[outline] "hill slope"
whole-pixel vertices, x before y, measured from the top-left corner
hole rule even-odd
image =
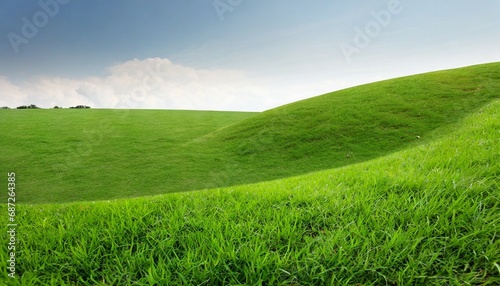
[[[495,63],[396,79],[355,87],[287,105],[255,115],[247,113],[213,113],[169,111],[150,111],[84,110],[0,110],[0,144],[5,153],[0,154],[0,173],[14,171],[19,174],[19,185],[23,190],[19,198],[20,203],[36,203],[101,200],[228,186],[282,178],[337,167],[368,160],[423,143],[448,132],[467,115],[494,99],[500,97],[500,63]],[[5,194],[0,194],[0,199],[5,198]]]
[[[18,285],[164,285],[168,284],[193,285],[488,285],[500,285],[500,202],[499,197],[500,165],[500,100],[495,101],[455,126],[455,130],[439,140],[366,162],[287,179],[231,188],[107,202],[18,206],[18,225],[17,265]],[[7,253],[0,252],[0,271],[6,275]],[[7,236],[1,236],[1,245],[7,245]],[[0,212],[8,212],[3,203]]]
[[[453,124],[492,100],[500,97],[500,63],[495,63],[400,78],[356,87],[289,104],[263,113],[211,134],[207,140],[218,143],[231,151],[226,157],[233,159],[231,170],[235,173],[235,168],[241,169],[240,180],[231,183],[252,182],[264,179],[277,178],[318,170],[342,166],[375,158],[419,143],[423,140],[430,140],[452,129]]]

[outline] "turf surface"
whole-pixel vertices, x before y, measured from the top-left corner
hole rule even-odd
[[[500,63],[493,63],[390,80],[361,86],[327,94],[280,107],[261,113],[129,110],[0,110],[0,145],[3,151],[0,155],[0,173],[17,172],[20,190],[19,199],[20,203],[49,203],[104,200],[237,185],[282,178],[343,166],[372,159],[435,139],[450,131],[465,117],[500,96]]]
[[[39,205],[18,205],[17,210],[17,279],[2,280],[10,285],[500,285],[500,191],[500,101],[496,100],[456,125],[454,131],[437,140],[362,163],[291,178],[243,186],[113,201]],[[0,270],[7,278],[7,255],[3,250],[0,254]],[[1,236],[0,245],[7,245],[7,236]],[[7,213],[5,205],[0,205],[0,212]]]

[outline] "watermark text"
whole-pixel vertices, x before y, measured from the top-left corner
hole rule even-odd
[[[367,48],[371,44],[372,40],[380,35],[383,29],[389,27],[394,15],[400,14],[404,9],[399,0],[390,0],[387,5],[386,9],[381,10],[377,12],[373,11],[371,13],[373,20],[367,22],[363,29],[359,27],[354,28],[355,35],[351,43],[342,42],[339,46],[344,56],[348,62],[351,62],[353,56],[361,53],[363,49]]]
[[[66,5],[71,0],[39,0],[38,3],[40,9],[31,16],[30,18],[26,17],[22,17],[21,21],[22,23],[20,33],[11,32],[6,35],[15,53],[19,53],[19,46],[22,44],[28,44],[30,40],[34,38],[38,34],[39,30],[46,26],[49,22],[50,18],[52,18],[56,16],[60,10],[60,5]]]
[[[8,243],[7,247],[8,251],[8,257],[7,264],[8,276],[11,278],[15,278],[16,268],[16,226],[17,228],[16,219],[16,174],[13,172],[11,172],[7,174],[8,176],[8,198],[7,202],[8,212],[8,222],[7,226],[9,230],[7,231],[8,237]]]

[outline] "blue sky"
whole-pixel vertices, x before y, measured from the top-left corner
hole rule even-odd
[[[459,0],[432,1],[428,0],[357,0],[353,1],[299,0],[254,1],[248,0],[174,0],[170,1],[144,0],[66,0],[14,1],[0,0],[0,105],[13,107],[25,104],[35,104],[45,107],[85,104],[100,108],[140,108],[238,110],[261,111],[287,103],[343,88],[384,79],[436,70],[500,61],[500,0],[473,1]]]

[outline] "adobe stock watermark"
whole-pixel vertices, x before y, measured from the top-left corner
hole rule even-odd
[[[162,72],[160,69],[160,63],[155,63],[154,69],[150,66],[148,66],[144,76],[142,76],[141,84],[132,89],[131,92],[124,97],[122,97],[119,103],[114,107],[119,108],[123,107],[128,109],[137,107],[139,102],[143,102],[148,94],[156,89],[165,82],[164,76],[162,76]],[[167,76],[169,74],[164,74]]]
[[[62,177],[65,173],[82,162],[82,157],[88,157],[94,152],[94,148],[99,146],[102,144],[106,137],[110,136],[115,130],[111,123],[108,119],[102,119],[99,123],[99,127],[92,130],[83,129],[82,134],[84,139],[75,145],[67,149],[67,155],[63,161],[53,165],[52,168],[55,173],[58,177]],[[147,94],[156,89],[163,83],[164,79],[160,75],[159,63],[155,68],[148,68],[139,85],[132,89],[130,93],[121,98],[121,101],[114,107],[119,108],[124,108],[123,113],[119,118],[123,121],[129,114],[129,109],[137,107],[139,103],[145,100]]]
[[[343,42],[339,45],[342,52],[347,61],[351,62],[353,56],[361,53],[363,49],[367,48],[370,44],[372,40],[380,35],[383,29],[388,27],[392,21],[394,15],[400,14],[404,9],[399,0],[390,0],[387,5],[386,9],[381,10],[377,12],[373,11],[370,13],[373,19],[365,24],[364,29],[357,27],[353,28],[355,33],[352,43]]]
[[[223,20],[224,22],[224,14],[227,12],[233,12],[235,8],[236,7],[240,5],[243,1],[244,0],[214,0],[213,5],[217,14],[222,22]]]
[[[28,44],[30,40],[34,38],[38,33],[40,29],[46,26],[49,22],[50,18],[53,18],[59,13],[61,5],[67,5],[71,0],[40,0],[37,2],[40,9],[29,18],[27,17],[22,17],[21,21],[22,23],[20,33],[10,32],[6,35],[15,53],[18,54],[19,52],[19,46],[22,44]]]
[[[271,117],[269,122],[261,127],[256,134],[257,135],[248,138],[237,146],[234,151],[239,157],[252,156],[262,152],[266,152],[276,144],[278,135],[276,131],[286,129],[286,122],[289,122],[289,107],[285,106],[281,108],[279,113]],[[243,183],[238,179],[243,173],[246,174],[249,172],[248,165],[229,156],[227,161],[224,164],[210,172],[210,178],[206,183],[204,188],[208,189],[225,187]]]
[[[10,172],[7,174],[8,178],[8,199],[7,203],[8,213],[8,222],[7,226],[9,230],[7,231],[8,237],[8,243],[7,247],[9,260],[8,258],[7,263],[8,276],[11,278],[15,278],[16,272],[16,247],[17,239],[16,206],[16,175],[14,172]]]

